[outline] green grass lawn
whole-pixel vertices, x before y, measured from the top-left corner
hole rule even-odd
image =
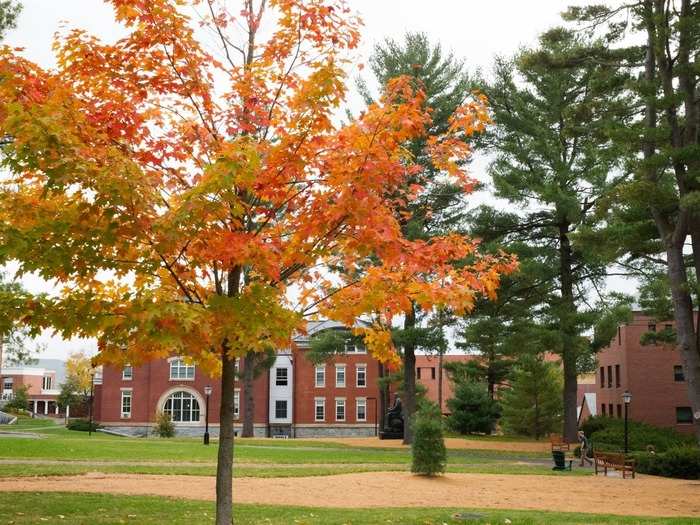
[[[36,439],[7,436],[0,438],[0,459],[62,461],[62,464],[3,464],[0,470],[0,477],[81,474],[86,472],[203,475],[215,475],[217,450],[216,441],[205,447],[198,438],[128,438],[95,432],[91,437],[86,432],[70,431],[47,420],[23,418],[15,425],[2,428],[4,432],[31,432],[41,436]],[[238,439],[235,446],[236,476],[273,477],[314,476],[353,472],[409,470],[411,461],[410,449],[405,448],[383,448],[361,447],[316,440],[282,440]],[[548,456],[542,453],[460,449],[448,451],[448,472],[516,474],[569,475],[585,474],[586,470],[571,473],[552,473]],[[139,464],[153,461],[158,464]]]
[[[464,509],[418,509],[396,508],[364,509],[329,509],[241,504],[234,507],[234,522],[238,525],[342,525],[385,525],[389,524],[452,525],[460,523],[503,524],[507,518],[514,525],[525,525],[644,524],[690,525],[696,522],[692,519],[677,518],[673,519],[628,517],[533,511]],[[214,503],[142,496],[121,496],[101,494],[34,493],[0,493],[0,522],[21,525],[40,523],[55,524],[154,524],[187,525],[211,522],[214,517]],[[468,521],[452,518],[456,513],[463,513],[472,518]]]

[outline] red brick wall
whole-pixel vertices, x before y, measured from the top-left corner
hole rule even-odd
[[[687,393],[687,383],[674,381],[673,366],[682,364],[680,353],[673,345],[655,345],[643,346],[640,342],[641,335],[648,331],[648,324],[654,320],[642,315],[636,315],[633,322],[622,327],[608,348],[600,352],[598,369],[596,373],[596,386],[598,413],[602,415],[602,405],[606,406],[606,414],[610,415],[609,408],[612,403],[614,418],[618,415],[618,405],[624,415],[622,395],[626,389],[633,395],[629,410],[629,418],[658,426],[672,427],[681,432],[692,432],[692,424],[676,424],[676,407],[690,406]],[[620,387],[616,386],[615,365],[620,365]],[[605,368],[605,384],[601,386],[600,367]],[[608,388],[608,366],[612,372],[612,387]],[[663,330],[665,324],[674,323],[657,323],[657,331]]]

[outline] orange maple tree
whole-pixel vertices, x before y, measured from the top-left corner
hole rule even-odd
[[[187,356],[211,374],[221,376],[220,436],[217,475],[217,523],[231,523],[234,382],[235,359],[251,351],[288,347],[292,332],[304,329],[304,314],[312,310],[352,326],[359,315],[371,315],[372,325],[361,332],[372,355],[385,362],[396,359],[389,332],[392,317],[415,302],[424,309],[447,307],[458,313],[469,312],[479,294],[494,296],[501,274],[516,267],[511,256],[479,256],[476,241],[457,235],[412,242],[402,236],[396,211],[424,190],[416,184],[408,195],[399,189],[421,169],[402,145],[419,137],[425,138],[426,152],[447,177],[469,188],[473,183],[460,166],[470,154],[467,137],[482,130],[489,119],[484,99],[469,96],[443,135],[426,137],[430,118],[421,93],[402,77],[391,82],[383,97],[351,123],[339,124],[336,114],[346,95],[345,77],[358,42],[360,22],[340,0],[244,0],[234,12],[218,1],[150,0],[111,0],[116,20],[126,28],[126,37],[109,44],[78,29],[56,39],[57,67],[47,71],[21,57],[21,50],[0,50],[0,124],[7,141],[1,163],[9,172],[0,185],[0,263],[17,260],[21,273],[35,272],[60,286],[59,294],[6,298],[15,318],[36,330],[52,328],[64,336],[97,337],[101,363],[132,363],[172,355]]]

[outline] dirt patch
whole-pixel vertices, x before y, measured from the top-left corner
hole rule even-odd
[[[384,507],[442,507],[520,509],[663,517],[683,516],[700,518],[700,485],[692,482],[647,476],[624,480],[620,478],[516,475],[451,474],[435,479],[428,479],[401,472],[376,472],[305,478],[239,478],[234,483],[234,501],[241,503],[353,508]],[[215,492],[214,477],[113,474],[92,473],[87,475],[28,478],[8,478],[0,480],[0,491],[96,492],[135,495],[179,496],[190,499],[213,500]]]
[[[548,452],[552,449],[550,443],[546,441],[540,442],[495,441],[474,439],[450,438],[445,438],[445,444],[448,449],[466,449],[491,450],[529,452]],[[367,438],[317,438],[326,442],[332,442],[350,446],[363,447],[388,448],[409,448],[408,444],[404,446],[401,440],[379,440],[378,438],[371,437]]]

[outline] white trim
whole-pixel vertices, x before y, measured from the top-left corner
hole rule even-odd
[[[367,365],[364,363],[359,363],[355,365],[356,371],[356,387],[359,388],[367,388],[367,383],[368,383],[367,379],[368,369]],[[361,367],[364,371],[364,385],[360,385],[359,382],[359,371]]]
[[[316,365],[314,368],[314,384],[315,388],[325,388],[326,384],[326,366],[324,365]],[[321,383],[318,382],[318,374],[319,370],[323,372],[323,382]]]
[[[335,366],[335,388],[345,388],[347,385],[347,365],[344,363],[336,363]],[[341,368],[343,371],[343,383],[339,385],[338,378],[338,372]]]
[[[134,373],[133,366],[129,364],[126,364],[122,369],[122,381],[132,381]],[[131,370],[131,375],[128,377],[125,376],[125,371],[127,368]]]
[[[200,408],[200,419],[196,422],[172,422],[177,426],[205,426],[206,408],[205,400],[202,394],[188,385],[174,385],[163,393],[158,400],[155,408],[155,412],[163,411],[164,405],[168,397],[172,394],[179,391],[184,391],[193,395],[196,399]]]
[[[133,388],[121,388],[120,391],[120,419],[131,419],[133,410]],[[129,399],[129,412],[124,411],[124,400],[127,396]]]
[[[170,381],[195,381],[196,375],[196,365],[193,363],[190,364],[186,362],[185,357],[180,356],[167,359],[169,365],[168,369]],[[177,360],[182,361],[182,365],[179,366],[184,368],[186,370],[191,367],[193,372],[191,378],[187,377],[173,377],[172,374],[173,362]]]
[[[366,422],[367,420],[367,398],[365,397],[357,397],[355,400],[355,420],[359,422]],[[359,401],[363,401],[364,411],[364,418],[360,419],[358,416]]]
[[[324,422],[326,418],[325,419],[326,414],[325,397],[315,397],[314,400],[314,421],[319,422]],[[324,407],[323,408],[323,418],[319,419],[318,417],[317,408],[320,406]],[[321,405],[318,405],[320,401]]]
[[[347,421],[347,403],[345,397],[335,397],[335,401],[334,422],[343,422]],[[343,406],[343,418],[338,418],[338,410],[339,406]]]

